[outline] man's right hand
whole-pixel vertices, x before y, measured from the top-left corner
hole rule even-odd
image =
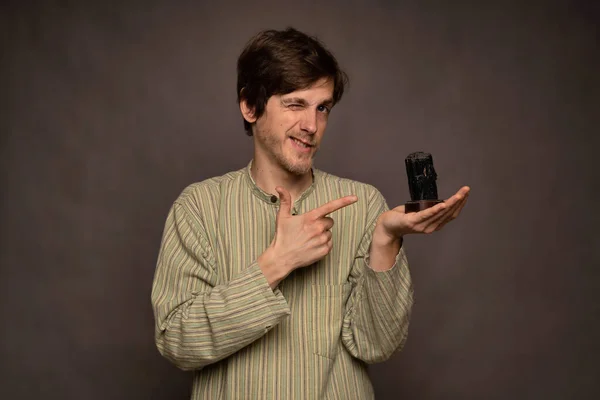
[[[334,221],[328,215],[335,211],[352,204],[358,200],[356,196],[346,196],[327,203],[311,211],[301,215],[295,216],[291,214],[292,203],[290,193],[285,189],[277,186],[276,190],[280,196],[280,206],[276,219],[276,231],[271,245],[257,260],[259,266],[265,275],[272,289],[293,270],[313,264],[327,255],[333,247],[331,231]]]

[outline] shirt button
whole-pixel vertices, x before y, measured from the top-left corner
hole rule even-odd
[[[276,197],[278,196],[272,195],[270,199],[272,203],[276,203],[278,198]]]

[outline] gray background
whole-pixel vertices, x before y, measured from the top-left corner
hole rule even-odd
[[[154,347],[150,290],[163,223],[170,204],[187,184],[245,166],[251,157],[252,141],[245,136],[235,94],[235,61],[247,39],[261,29],[292,26],[320,37],[350,74],[351,88],[333,112],[317,165],[320,169],[376,185],[392,207],[409,199],[403,157],[418,149],[434,154],[440,194],[445,197],[466,183],[473,191],[461,218],[436,235],[409,237],[406,242],[416,288],[416,302],[406,350],[370,370],[379,399],[591,399],[600,397],[599,372],[599,216],[598,127],[599,101],[598,2],[442,2],[362,1],[294,2],[80,2],[59,1],[41,3],[3,2],[0,20],[1,67],[0,74],[1,189],[0,222],[0,399],[187,399],[191,378],[162,359]]]

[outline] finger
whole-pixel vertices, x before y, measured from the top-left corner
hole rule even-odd
[[[463,186],[457,193],[464,197],[470,193],[470,187],[468,186]]]
[[[461,202],[463,198],[469,194],[470,190],[469,186],[464,186],[455,193],[454,195],[449,198],[445,200],[445,203],[450,206],[448,207],[453,207],[455,203]]]
[[[452,214],[451,217],[441,222],[439,226],[438,226],[436,230],[440,230],[441,229],[449,222],[453,220],[458,217],[458,216],[466,204],[468,199],[468,194],[461,202],[456,209]]]
[[[454,211],[456,204],[460,203],[463,198],[469,194],[470,190],[469,186],[464,186],[453,196],[441,203],[422,211],[413,214],[414,221],[415,225],[420,225],[424,224],[428,227],[433,222],[439,221],[439,220],[447,215],[449,210]]]
[[[286,217],[291,216],[291,196],[285,188],[281,187],[276,187],[275,189],[279,195],[280,201],[280,207],[277,215],[278,219],[281,216]]]
[[[431,233],[435,231],[438,225],[450,215],[453,211],[456,204],[445,209],[439,213],[427,220],[423,221],[420,225],[421,228],[424,233]]]
[[[332,233],[329,231],[325,231],[320,234],[315,236],[311,239],[311,245],[317,247],[324,246],[329,242],[332,240]]]
[[[441,223],[449,218],[457,208],[460,204],[460,200],[453,199],[453,201],[449,201],[446,203],[448,207],[444,210],[428,220],[424,221],[423,224],[424,225],[423,230],[426,233],[431,233],[435,231]]]
[[[446,202],[442,202],[434,206],[418,212],[409,214],[414,221],[415,225],[423,223],[437,216],[445,210],[451,205]]]
[[[354,203],[358,200],[357,196],[351,195],[353,196],[346,196],[329,202],[307,213],[311,217],[317,219],[325,216],[331,213]]]
[[[462,195],[456,194],[442,203],[436,205],[427,209],[414,214],[415,222],[415,226],[418,227],[420,226],[424,231],[435,223],[439,222],[440,220],[444,218],[455,209],[456,206],[462,197]]]
[[[332,239],[330,239],[326,242],[322,242],[317,248],[320,253],[321,253],[319,258],[321,258],[329,254],[333,246],[333,242]]]
[[[463,190],[464,188],[460,190],[451,198],[454,204],[448,215],[449,218],[451,219],[457,216],[458,215],[457,213],[461,208],[464,204],[469,195],[469,191],[467,190]]]
[[[405,211],[405,206],[403,205],[399,205],[401,206],[398,206],[394,208],[393,207],[393,211],[395,211],[403,214],[407,213]]]
[[[449,222],[453,219],[456,212],[460,207],[464,200],[464,198],[460,198],[451,208],[447,209],[445,213],[444,213],[438,218],[434,221],[430,222],[425,231],[432,232],[441,229],[442,226]]]
[[[326,231],[332,228],[334,224],[334,220],[332,218],[328,217],[323,217],[319,220],[322,221],[322,226],[321,224],[322,231]]]
[[[469,195],[467,194],[460,205],[458,209],[458,210],[455,211],[453,217],[454,218],[458,217],[458,215],[459,215],[466,204],[468,200]]]

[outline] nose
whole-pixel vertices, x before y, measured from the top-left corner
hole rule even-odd
[[[300,124],[300,128],[304,131],[310,134],[314,134],[317,132],[318,126],[317,110],[311,108],[307,108],[304,112],[301,118]]]

